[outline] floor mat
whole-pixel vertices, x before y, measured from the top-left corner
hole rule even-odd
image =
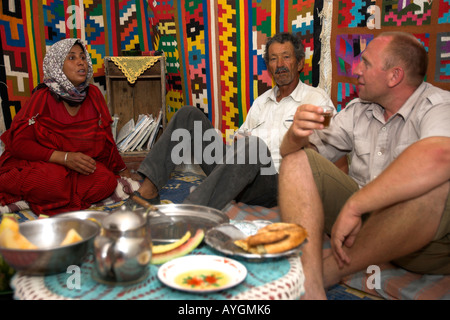
[[[381,298],[373,296],[363,292],[351,288],[344,285],[339,284],[330,288],[327,292],[327,299],[330,300],[382,300]]]

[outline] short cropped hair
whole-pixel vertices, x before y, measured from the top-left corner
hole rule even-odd
[[[283,43],[287,42],[291,42],[294,46],[294,50],[297,61],[301,61],[305,56],[305,50],[301,40],[298,36],[294,35],[291,33],[285,32],[281,32],[268,39],[265,49],[264,58],[264,59],[267,65],[269,61],[269,49],[270,45],[274,43],[274,42],[283,44]]]
[[[386,48],[385,55],[385,70],[397,66],[401,66],[404,70],[409,84],[413,86],[419,86],[423,81],[427,71],[428,63],[428,56],[424,47],[414,35],[404,32],[384,32],[378,36],[392,37],[391,41]]]

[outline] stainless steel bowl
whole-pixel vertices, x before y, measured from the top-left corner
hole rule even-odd
[[[23,273],[36,275],[43,274],[50,274],[66,272],[68,267],[72,265],[80,266],[89,250],[92,248],[94,238],[99,234],[100,228],[95,222],[73,218],[66,218],[64,219],[42,219],[24,222],[19,224],[20,233],[39,248],[27,250],[23,249],[11,249],[0,246],[0,252],[7,264],[17,271],[22,271]],[[68,231],[73,228],[79,233],[83,240],[73,244],[62,246],[59,245],[64,239]]]
[[[97,221],[101,224],[103,219],[109,215],[109,213],[103,211],[89,210],[83,210],[79,211],[76,211],[58,214],[51,217],[54,218],[75,218],[84,220],[89,219],[93,219]]]

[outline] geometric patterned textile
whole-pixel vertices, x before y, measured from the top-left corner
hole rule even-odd
[[[168,105],[167,114],[168,120],[182,105],[193,105],[203,110],[215,127],[223,132],[224,140],[228,137],[227,130],[235,130],[242,124],[254,99],[272,86],[272,81],[263,60],[264,45],[268,37],[280,31],[289,31],[300,34],[304,42],[306,53],[306,61],[302,76],[302,81],[312,84],[313,79],[312,62],[314,50],[314,23],[315,2],[294,0],[286,1],[228,1],[222,0],[210,1],[200,0],[182,1],[163,1],[149,2],[149,6],[153,13],[153,32],[152,36],[154,47],[165,52],[169,67],[168,74],[169,95],[166,100]]]
[[[414,33],[429,50],[430,64],[426,80],[448,90],[450,85],[449,48],[450,0],[399,0],[343,0],[339,1],[323,0],[280,0],[272,1],[250,0],[237,1],[215,0],[63,0],[11,0],[2,2],[0,9],[0,133],[8,128],[13,118],[30,96],[33,88],[42,81],[42,61],[47,48],[58,40],[68,37],[79,37],[87,42],[94,69],[94,82],[106,96],[104,56],[120,56],[124,51],[138,48],[142,51],[162,50],[166,58],[166,112],[168,121],[182,105],[193,105],[203,110],[217,129],[222,131],[224,139],[242,124],[254,99],[274,85],[262,58],[267,38],[280,31],[290,31],[302,37],[306,52],[306,59],[301,78],[305,83],[318,86],[318,73],[321,68],[329,81],[331,98],[340,111],[357,94],[352,69],[358,61],[360,53],[372,38],[384,30],[404,30]],[[321,38],[321,29],[327,18],[331,21],[328,49],[324,50],[324,43]],[[331,64],[328,71],[318,60],[326,52]],[[332,3],[330,13],[322,13],[324,3]]]
[[[450,82],[450,32],[446,32],[437,34],[436,55],[436,65],[435,76],[434,80],[442,82]]]
[[[356,67],[360,60],[361,55],[367,45],[373,38],[373,34],[343,34],[337,36],[335,50],[337,71],[339,75],[350,77],[356,77],[353,73],[353,69]]]
[[[63,1],[55,0],[38,1],[30,0],[16,0],[12,1],[3,1],[0,10],[0,35],[1,43],[0,52],[2,60],[0,71],[0,83],[6,84],[7,90],[2,85],[0,89],[4,126],[8,128],[14,116],[28,99],[33,88],[43,80],[42,63],[47,47],[62,39],[70,37],[78,37],[85,41],[93,62],[94,76],[94,82],[106,95],[106,89],[103,57],[120,55],[121,51],[133,49],[139,46],[142,51],[152,50],[147,9],[147,2],[143,0],[126,1],[122,0],[67,0]],[[2,128],[0,123],[0,134]]]
[[[347,0],[333,1],[333,8],[331,32],[331,49],[332,73],[331,98],[339,110],[343,109],[352,99],[358,96],[355,76],[352,71],[359,61],[360,55],[366,45],[381,32],[388,31],[405,31],[414,34],[425,47],[429,55],[429,61],[428,72],[424,80],[444,89],[450,90],[450,0],[429,1],[409,0],[398,1],[390,0],[365,1]]]
[[[236,130],[243,122],[254,99],[273,85],[262,57],[267,38],[280,31],[291,31],[302,36],[306,51],[306,63],[301,77],[304,82],[312,84],[318,68],[313,68],[314,47],[317,40],[314,35],[320,32],[320,25],[314,24],[314,18],[321,9],[321,1],[278,0],[274,1],[246,0],[242,1],[210,0],[64,0],[12,0],[2,2],[0,9],[0,88],[1,102],[0,133],[8,128],[14,116],[31,95],[31,90],[42,81],[42,62],[47,48],[63,38],[78,37],[86,41],[93,63],[94,71],[94,82],[106,96],[105,70],[103,60],[105,56],[120,56],[123,51],[138,49],[142,51],[163,50],[166,60],[166,112],[168,121],[182,105],[193,105],[203,110],[217,129],[221,130],[226,138],[226,130]]]

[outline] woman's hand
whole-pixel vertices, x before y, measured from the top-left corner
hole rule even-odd
[[[79,173],[84,175],[88,175],[92,173],[96,170],[96,161],[91,157],[80,152],[68,152],[64,154],[64,160],[63,162],[66,167]]]

